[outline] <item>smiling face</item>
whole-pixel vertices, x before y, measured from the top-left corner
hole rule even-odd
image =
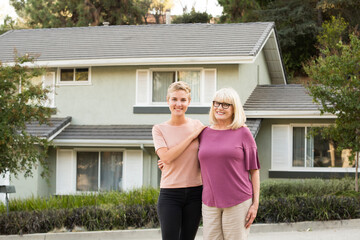
[[[167,101],[169,106],[170,112],[171,110],[171,115],[176,116],[180,116],[185,115],[185,113],[190,103],[190,101],[189,94],[187,93],[183,90],[177,90],[170,93],[168,98]]]
[[[229,124],[233,121],[234,108],[233,108],[232,104],[228,103],[230,102],[217,101],[215,100],[212,107],[213,107],[213,111],[215,119],[219,122],[225,122]],[[229,106],[225,106],[229,108],[225,108],[222,106],[227,104],[231,104]]]

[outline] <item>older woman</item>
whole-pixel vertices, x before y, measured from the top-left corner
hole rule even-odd
[[[189,86],[184,82],[179,81],[172,84],[168,87],[167,101],[171,114],[171,118],[164,123],[158,124],[153,127],[153,138],[156,152],[160,159],[159,167],[162,169],[162,173],[160,187],[160,193],[158,201],[158,212],[163,240],[189,240],[194,239],[198,228],[201,217],[201,207],[202,183],[198,159],[197,156],[199,143],[197,137],[204,127],[200,121],[184,117],[191,100],[191,91]]]
[[[260,185],[259,170],[260,166],[258,158],[256,144],[250,131],[245,124],[246,118],[238,95],[235,90],[227,87],[216,92],[210,112],[210,126],[204,129],[199,137],[200,145],[198,154],[201,168],[201,172],[203,183],[202,205],[203,223],[203,232],[204,240],[218,240],[222,239],[229,240],[246,240],[249,232],[249,228],[256,216],[259,203],[259,195]]]

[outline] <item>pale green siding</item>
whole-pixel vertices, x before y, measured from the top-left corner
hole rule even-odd
[[[55,104],[57,109],[57,116],[60,117],[72,116],[72,124],[89,124],[98,125],[121,124],[153,124],[166,121],[170,115],[164,114],[133,114],[133,106],[135,105],[136,89],[136,69],[163,68],[192,68],[196,67],[203,68],[211,68],[217,70],[217,89],[225,87],[232,87],[237,90],[243,103],[245,102],[260,80],[260,84],[270,83],[270,79],[267,72],[264,55],[261,53],[253,64],[206,65],[194,66],[195,65],[172,66],[125,66],[103,67],[91,67],[91,85],[73,85],[67,86],[61,85],[56,86]],[[192,114],[191,117],[201,120],[205,124],[209,123],[207,114]]]
[[[10,176],[10,185],[14,185],[16,189],[16,193],[10,195],[13,198],[28,198],[33,196],[40,197],[45,197],[55,193],[55,182],[56,178],[55,173],[55,150],[51,148],[48,154],[48,159],[50,174],[48,181],[44,178],[40,176],[43,169],[42,167],[35,168],[32,172],[34,176],[25,178],[23,174],[20,174],[16,177],[13,175]]]
[[[261,181],[269,178],[269,170],[271,167],[271,133],[273,124],[295,124],[293,123],[301,124],[305,124],[314,123],[312,124],[321,123],[333,123],[334,120],[330,119],[263,119],[261,123],[261,127],[256,137],[256,141],[258,150],[258,154],[261,167],[260,173]]]

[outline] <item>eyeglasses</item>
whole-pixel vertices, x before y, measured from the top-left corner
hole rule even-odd
[[[219,105],[221,105],[223,109],[227,109],[233,104],[225,103],[221,102],[213,101],[213,106],[217,108],[221,106]]]

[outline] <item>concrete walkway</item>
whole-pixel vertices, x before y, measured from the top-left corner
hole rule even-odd
[[[352,220],[317,222],[305,222],[286,224],[287,223],[275,224],[253,224],[248,240],[332,240],[360,240],[360,219],[354,219]],[[107,231],[85,232],[48,233],[44,234],[12,235],[0,236],[0,240],[63,240],[113,240],[117,239],[142,240],[161,240],[160,229],[145,229],[143,230],[129,230]],[[202,228],[200,228],[197,235],[196,240],[202,240]]]

